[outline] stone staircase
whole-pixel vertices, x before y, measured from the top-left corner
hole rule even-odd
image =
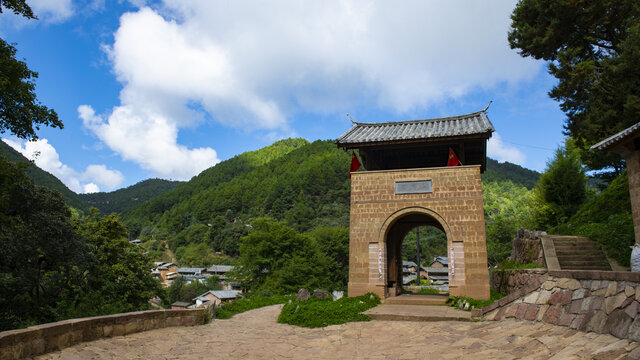
[[[554,236],[551,237],[560,269],[565,270],[592,270],[611,271],[612,269],[604,253],[597,243],[587,238],[572,236]]]
[[[394,305],[445,305],[448,298],[448,294],[401,294],[403,295],[394,296],[386,298],[384,301],[385,304]]]

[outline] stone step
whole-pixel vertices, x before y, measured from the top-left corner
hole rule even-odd
[[[612,271],[610,265],[583,265],[581,266],[561,266],[562,271],[563,270],[589,270],[608,271]]]
[[[368,316],[373,320],[384,321],[421,321],[425,322],[440,321],[471,321],[471,312],[457,309],[447,306],[419,305],[408,305],[388,304],[385,300],[385,303],[362,313]]]
[[[587,245],[588,244],[582,245],[560,245],[554,244],[555,249],[556,247],[556,252],[561,251],[597,251],[601,249],[597,246],[593,244]]]
[[[606,260],[598,259],[591,259],[587,260],[581,260],[563,261],[559,261],[560,265],[563,266],[571,266],[575,267],[585,265],[583,266],[600,265],[608,265],[608,261],[607,263]]]
[[[438,305],[440,306],[445,305],[448,298],[448,294],[402,294],[402,295],[390,297],[385,299],[384,304],[405,305]]]
[[[587,260],[585,261],[593,260],[606,261],[604,256],[600,253],[601,254],[582,254],[562,255],[558,254],[557,257],[560,262],[565,261],[574,261]]]

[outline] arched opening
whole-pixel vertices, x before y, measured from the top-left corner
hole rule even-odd
[[[410,294],[448,293],[449,287],[449,279],[447,251],[448,246],[447,233],[442,223],[433,216],[420,212],[412,212],[399,217],[388,228],[385,238],[387,253],[387,285],[389,295]]]

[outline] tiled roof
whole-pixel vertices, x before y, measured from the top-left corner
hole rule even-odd
[[[354,122],[353,126],[336,140],[337,145],[343,147],[351,147],[357,144],[423,142],[427,140],[453,138],[474,135],[484,135],[487,139],[495,129],[486,115],[486,109],[465,115],[440,118],[378,123],[366,123]]]
[[[633,133],[640,129],[640,123],[636,123],[630,127],[601,141],[598,143],[590,147],[590,150],[607,150],[611,146],[617,143]]]
[[[234,299],[238,296],[236,291],[228,290],[213,290],[209,292],[211,293],[219,299]]]
[[[182,274],[185,273],[191,273],[195,274],[200,273],[206,269],[204,268],[190,268],[186,267],[184,268],[179,268],[177,272]]]
[[[234,268],[234,266],[226,265],[213,265],[207,269],[207,272],[225,272],[232,271]]]

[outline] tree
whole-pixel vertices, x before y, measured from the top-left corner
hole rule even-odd
[[[535,210],[536,225],[543,228],[549,228],[565,222],[579,209],[581,204],[586,200],[586,181],[585,170],[580,162],[577,152],[571,144],[568,140],[564,148],[557,149],[553,160],[547,165],[547,169],[542,175],[534,191],[535,200],[538,205]]]
[[[511,48],[520,50],[522,56],[549,61],[549,72],[560,81],[548,94],[559,103],[566,116],[565,132],[576,140],[583,162],[591,169],[613,168],[616,176],[624,169],[624,164],[618,155],[588,152],[588,147],[599,141],[636,123],[640,113],[640,52],[640,3],[626,0],[574,1],[564,0],[520,0],[511,16],[512,22],[508,37]]]
[[[64,295],[68,289],[80,286],[82,281],[81,273],[87,268],[91,258],[90,250],[82,237],[75,233],[71,218],[71,214],[60,194],[44,187],[33,185],[25,173],[25,165],[11,163],[0,156],[0,243],[3,247],[0,256],[0,331],[37,323],[58,320],[57,303]]]
[[[349,227],[335,226],[337,227],[328,227],[316,229],[309,234],[315,240],[323,254],[328,260],[328,273],[335,289],[346,290],[348,281],[349,253]]]
[[[43,105],[37,100],[35,92],[35,80],[38,76],[38,72],[30,71],[25,62],[15,59],[16,48],[0,38],[0,134],[8,131],[20,138],[31,139],[37,139],[36,131],[42,125],[56,127],[62,129],[63,125],[55,111]],[[36,19],[30,8],[23,0],[0,0],[0,13],[3,6],[24,17]]]

